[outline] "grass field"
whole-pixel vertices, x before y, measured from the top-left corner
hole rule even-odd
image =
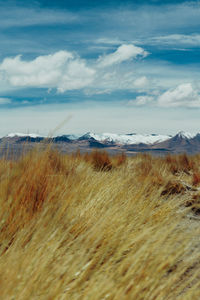
[[[78,152],[72,155],[62,155],[52,151],[50,147],[42,151],[38,148],[16,161],[0,160],[0,300],[53,299],[82,299],[101,300],[120,299],[149,300],[200,299],[200,155],[189,157],[185,155],[156,158],[146,155],[138,155],[129,159],[124,155],[109,157],[106,153],[95,152],[83,155]]]

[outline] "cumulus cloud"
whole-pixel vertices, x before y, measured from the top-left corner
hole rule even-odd
[[[67,51],[60,51],[53,54],[49,55],[40,56],[31,61],[27,61],[23,60],[21,56],[17,56],[13,58],[5,58],[0,65],[0,69],[1,77],[12,86],[17,87],[34,87],[53,88],[57,88],[61,92],[69,90],[81,89],[90,84],[93,80],[95,74],[95,70],[87,66],[84,60]]]
[[[135,58],[139,56],[146,57],[148,54],[148,52],[143,49],[143,48],[135,46],[131,44],[123,44],[113,53],[103,56],[100,57],[98,61],[98,66],[102,68],[105,67],[111,66],[112,65],[121,63],[121,62],[129,60]]]
[[[175,88],[167,91],[158,97],[158,105],[162,107],[200,107],[200,95],[197,90],[193,87],[191,83],[183,83],[185,84],[181,84]]]
[[[2,105],[11,103],[11,99],[2,97],[0,97],[0,105]]]

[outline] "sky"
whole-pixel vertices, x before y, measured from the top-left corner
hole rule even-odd
[[[72,0],[0,1],[0,136],[13,132],[48,134],[53,131],[57,134],[84,133],[89,131],[99,133],[107,132],[122,133],[150,133],[173,134],[181,130],[192,132],[200,132],[200,1],[187,1],[103,0],[99,1],[93,0]]]

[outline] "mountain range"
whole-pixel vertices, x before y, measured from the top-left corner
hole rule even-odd
[[[49,137],[33,134],[11,133],[5,136],[0,139],[0,147],[7,148],[11,145],[19,150],[21,145],[27,144],[25,145],[30,149],[35,143],[50,142],[55,147],[59,148],[62,152],[71,152],[79,149],[84,152],[89,151],[94,148],[105,148],[108,152],[115,153],[123,151],[130,155],[137,152],[148,152],[161,155],[167,153],[183,153],[194,154],[200,152],[200,133],[194,134],[181,131],[173,136],[169,135],[151,134],[138,134],[134,133],[126,134],[119,134],[109,133],[97,134],[89,132],[83,135],[65,135]]]

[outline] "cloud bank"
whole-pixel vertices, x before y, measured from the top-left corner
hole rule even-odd
[[[155,86],[153,86],[153,81],[143,75],[138,77],[137,73],[133,70],[129,71],[123,68],[123,63],[135,59],[131,66],[141,63],[137,58],[145,58],[149,53],[144,49],[131,44],[122,44],[114,51],[106,55],[100,57],[93,61],[80,58],[76,53],[65,51],[59,51],[52,54],[39,56],[29,61],[25,60],[19,55],[12,58],[10,57],[4,58],[0,66],[0,86],[8,86],[11,90],[14,88],[18,89],[29,88],[43,88],[48,89],[47,94],[51,89],[55,89],[60,93],[77,90],[84,89],[86,95],[97,94],[95,95],[107,94],[117,89],[135,91],[139,94],[144,93],[146,95],[137,95],[134,100],[129,100],[129,105],[138,105],[136,106],[152,105],[162,107],[181,107],[200,108],[200,94],[197,88],[194,88],[192,83],[182,83],[174,87],[163,92],[162,88],[158,89],[154,81]],[[11,104],[10,98],[0,97],[0,104]],[[120,68],[115,65],[122,65]]]
[[[108,77],[109,72],[108,68],[114,65],[119,64],[137,57],[139,56],[144,57],[149,54],[143,48],[125,44],[118,47],[117,50],[112,53],[106,55],[99,58],[92,64],[81,58],[77,55],[68,51],[59,51],[53,54],[40,56],[32,60],[26,61],[19,55],[13,58],[5,58],[0,65],[0,78],[12,87],[21,88],[33,87],[36,88],[48,88],[46,89],[56,88],[59,92],[63,92],[71,90],[76,90],[91,87],[92,84],[97,85]],[[148,80],[144,77],[135,82],[136,86],[141,86]]]

